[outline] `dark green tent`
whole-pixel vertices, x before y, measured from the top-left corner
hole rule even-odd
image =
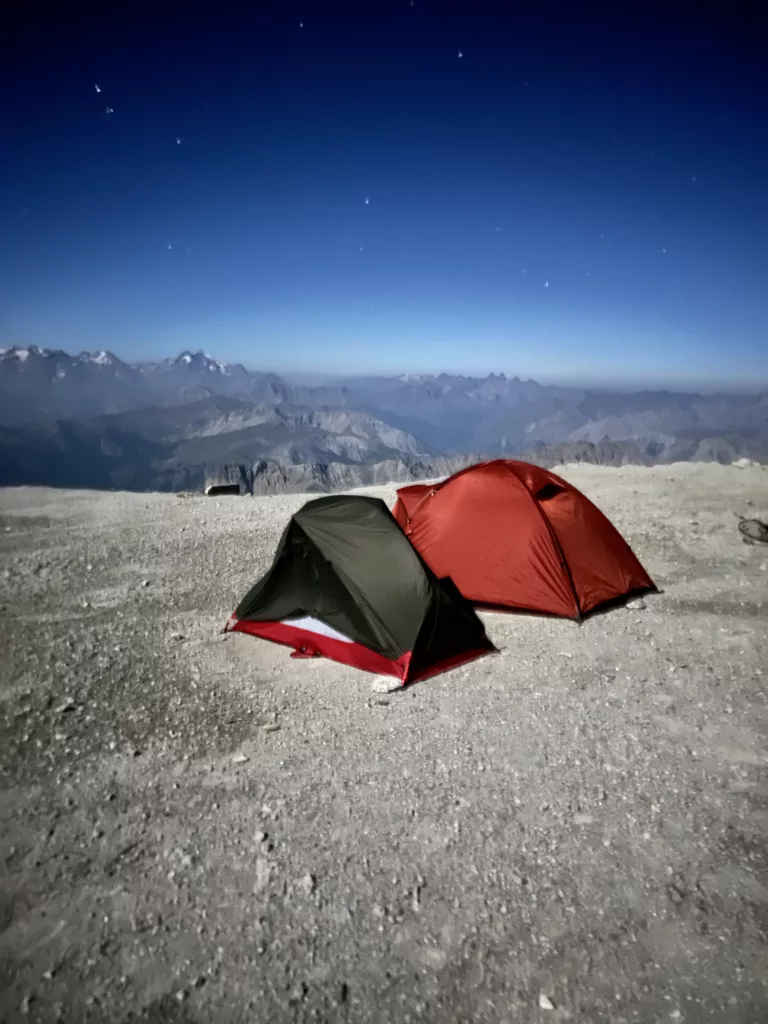
[[[282,536],[272,567],[241,601],[226,627],[293,647],[295,657],[323,656],[375,673],[397,676],[404,683],[431,675],[495,650],[474,610],[449,579],[438,580],[421,559],[383,501],[368,496],[325,496],[306,503],[291,519]]]

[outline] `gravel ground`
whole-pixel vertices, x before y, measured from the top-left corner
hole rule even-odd
[[[742,544],[734,511],[768,519],[768,473],[760,469],[691,464],[651,469],[575,467],[562,471],[612,518],[663,590],[638,610],[619,609],[584,623],[499,614],[484,616],[500,653],[385,698],[371,693],[372,677],[326,661],[292,661],[283,647],[218,631],[239,599],[268,566],[285,520],[306,498],[213,499],[22,488],[0,491],[0,604],[3,614],[0,684],[0,1013],[1,1021],[343,1022],[763,1022],[768,1020],[768,720],[765,685],[768,674],[768,547]],[[392,503],[395,488],[369,490]]]

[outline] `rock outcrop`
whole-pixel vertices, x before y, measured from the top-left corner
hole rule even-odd
[[[203,489],[206,495],[229,494],[235,494],[244,495],[252,493],[252,471],[245,466],[229,464],[207,470]]]

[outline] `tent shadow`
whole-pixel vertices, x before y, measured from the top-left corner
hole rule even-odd
[[[603,602],[578,618],[565,618],[560,614],[513,607],[509,606],[483,603],[478,602],[474,603],[476,611],[520,617],[527,617],[569,621],[580,625],[588,620],[608,614],[612,611],[625,606],[632,601],[652,594],[659,595],[666,593],[663,589],[655,587],[640,587],[621,595],[616,598]]]
[[[653,595],[661,595],[665,593],[663,589],[655,587],[648,587],[638,588],[618,598],[604,602],[592,609],[582,617],[580,625],[593,618],[598,618],[608,614],[617,609],[624,607],[637,598]]]
[[[477,612],[488,612],[508,616],[532,618],[555,619],[573,623],[580,627],[588,620],[606,615],[627,605],[638,598],[652,595],[661,595],[665,593],[665,589],[654,586],[637,588],[616,598],[602,603],[578,619],[565,619],[559,614],[513,608],[508,606],[480,603],[472,603]],[[441,675],[449,675],[454,670],[449,668],[447,672],[429,674],[421,678],[410,681],[401,688],[402,692],[410,690],[420,682],[426,682]],[[491,640],[492,646],[477,658],[472,660],[481,661],[488,656],[498,656],[511,645],[499,646]],[[467,662],[454,668],[465,667],[473,662]]]

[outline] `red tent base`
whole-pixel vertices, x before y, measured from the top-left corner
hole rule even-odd
[[[237,631],[293,648],[292,658],[308,658],[321,657],[378,675],[389,675],[400,679],[403,685],[428,678],[464,664],[493,651],[485,648],[466,651],[416,672],[411,672],[412,652],[407,652],[395,660],[391,660],[353,641],[343,640],[281,621],[261,622],[238,620],[232,616],[225,627],[225,631]]]

